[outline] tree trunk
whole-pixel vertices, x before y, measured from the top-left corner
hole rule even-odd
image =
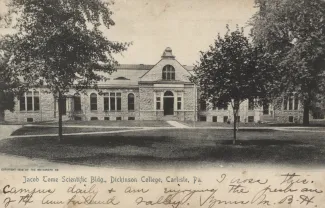
[[[234,131],[233,139],[233,143],[235,146],[236,142],[236,132],[237,118],[237,113],[234,113],[234,126],[233,133]]]
[[[310,100],[308,99],[309,100],[304,100],[304,104],[303,119],[303,126],[309,126],[309,116],[310,104]]]
[[[63,138],[63,133],[61,132],[63,132],[62,128],[63,130],[62,125],[62,109],[63,111],[62,106],[62,95],[60,91],[59,94],[58,103],[58,107],[59,123],[58,121],[59,125],[59,132],[58,130],[59,136],[59,140],[60,142]]]

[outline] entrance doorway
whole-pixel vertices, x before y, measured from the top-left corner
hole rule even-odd
[[[164,115],[173,115],[174,113],[174,96],[172,92],[170,91],[166,91],[164,94]]]

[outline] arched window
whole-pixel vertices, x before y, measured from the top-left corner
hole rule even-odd
[[[173,97],[174,95],[171,91],[167,91],[164,93],[164,97]]]
[[[128,110],[130,111],[134,111],[134,95],[135,94],[131,93],[129,94],[128,95]]]
[[[74,96],[74,110],[77,111],[81,111],[81,99],[79,94],[77,92]]]
[[[90,95],[90,110],[97,110],[97,94],[93,93]]]
[[[162,79],[165,80],[175,80],[175,71],[174,67],[170,65],[167,65],[163,67],[162,74]]]

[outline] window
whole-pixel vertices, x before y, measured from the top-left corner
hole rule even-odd
[[[174,67],[170,65],[166,65],[166,67],[165,65],[162,72],[162,76],[163,80],[175,80],[175,71]]]
[[[130,111],[134,111],[134,95],[135,94],[131,93],[129,94],[128,95],[128,110]]]
[[[20,111],[25,111],[26,110],[26,106],[24,105],[26,105],[25,98],[26,100],[25,93],[24,95],[20,97]]]
[[[206,116],[200,116],[200,121],[206,121]]]
[[[61,99],[62,107],[61,105],[62,109],[61,108],[62,111],[62,115],[66,115],[66,97],[61,97]],[[59,98],[57,101],[58,105],[58,110],[59,108],[60,102]]]
[[[104,117],[104,120],[110,120],[110,117]]]
[[[112,92],[110,93],[105,93],[104,96],[104,110],[107,111],[120,111],[121,109],[121,93],[118,93]]]
[[[201,99],[200,104],[200,109],[203,111],[205,111],[207,107],[206,102],[205,100]]]
[[[29,91],[25,93],[20,97],[19,103],[20,105],[20,111],[26,111],[24,110],[31,111],[39,111],[40,109],[40,105],[39,92],[37,91]]]
[[[115,100],[116,102],[116,94],[114,93],[110,93],[110,111],[115,111],[116,109],[116,105]]]
[[[161,108],[161,98],[160,97],[156,97],[156,110],[160,110]]]
[[[90,121],[91,120],[98,120],[98,117],[91,117]]]
[[[66,115],[66,109],[67,111],[66,106],[66,97],[63,97],[61,101],[62,103],[62,115]]]
[[[33,122],[33,118],[27,118],[27,122]]]
[[[128,117],[128,120],[135,120],[135,117]]]
[[[76,117],[75,115],[74,120],[79,121],[83,120],[82,119],[81,117],[77,116]]]
[[[294,120],[293,116],[289,116],[289,121],[291,124]]]
[[[116,117],[116,120],[122,120],[122,118],[120,117]]]
[[[116,93],[117,106],[117,110],[120,111],[121,109],[121,93]]]
[[[35,91],[34,92],[34,111],[39,111],[40,109],[40,103],[39,96],[39,92]]]
[[[217,116],[213,116],[212,119],[213,122],[217,122]]]
[[[33,109],[33,97],[32,92],[27,92],[27,111],[32,111]]]
[[[254,99],[250,98],[248,101],[248,110],[254,110]]]
[[[288,99],[286,96],[284,99],[283,106],[284,104],[283,109],[286,110],[287,110],[288,100]]]
[[[293,98],[291,97],[289,97],[289,106],[288,110],[293,110]]]
[[[109,111],[109,99],[110,101],[109,97],[109,93],[105,93],[104,96],[104,109],[105,111]]]
[[[248,122],[254,122],[254,116],[248,116]]]
[[[94,93],[93,92],[90,96],[90,110],[95,111],[97,110],[97,95]]]
[[[181,110],[182,108],[182,97],[177,97],[177,110]]]
[[[294,110],[298,110],[299,105],[299,101],[298,97],[295,97],[294,102]]]
[[[226,123],[228,122],[228,116],[224,116],[223,118],[223,122]]]
[[[81,111],[81,99],[79,94],[77,92],[74,96],[74,110],[77,111]]]

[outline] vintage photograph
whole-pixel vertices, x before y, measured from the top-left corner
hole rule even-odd
[[[1,0],[0,81],[0,168],[41,167],[74,167],[115,168],[143,170],[185,169],[247,167],[300,167],[304,168],[325,167],[325,3],[321,0],[195,0],[187,1],[153,0],[50,0]]]

